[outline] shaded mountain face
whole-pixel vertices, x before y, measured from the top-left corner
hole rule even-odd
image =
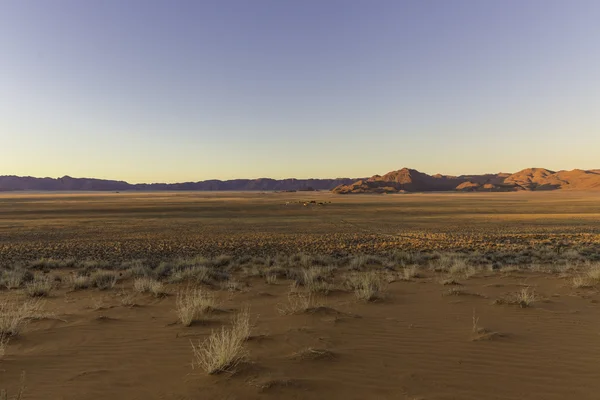
[[[350,184],[357,180],[348,178],[328,179],[287,179],[279,180],[263,178],[259,179],[241,179],[224,181],[216,180],[168,184],[164,183],[140,184],[130,184],[123,181],[119,181],[84,178],[72,178],[67,176],[60,178],[43,178],[8,176],[0,176],[0,191],[17,191],[22,190],[45,191],[123,191],[127,190],[160,191],[175,191],[180,190],[203,191],[255,191],[288,190],[330,190],[336,186]]]
[[[376,175],[370,178],[357,181],[349,185],[340,185],[333,189],[334,193],[344,194],[359,193],[388,193],[411,192],[446,191],[461,191],[465,192],[484,191],[532,191],[566,189],[571,190],[600,190],[600,170],[591,170],[553,171],[541,168],[529,168],[513,174],[502,173],[494,174],[450,176],[438,174],[430,175],[412,169],[404,168],[397,171],[390,172],[382,176]]]

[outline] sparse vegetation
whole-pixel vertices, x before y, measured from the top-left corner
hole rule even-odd
[[[38,317],[43,307],[42,301],[38,299],[33,299],[20,303],[14,300],[1,302],[0,305],[0,335],[4,338],[18,336],[22,330],[32,318]]]
[[[140,293],[150,293],[157,297],[161,297],[166,295],[167,293],[163,283],[152,278],[146,277],[142,277],[134,279],[134,290]]]
[[[246,353],[244,347],[244,343],[249,336],[251,328],[249,310],[245,309],[234,317],[230,328],[222,327],[221,331],[213,331],[206,340],[195,345],[192,342],[192,349],[194,357],[194,365],[199,367],[209,374],[213,374],[231,370],[237,366],[243,359]]]
[[[45,297],[49,296],[54,286],[53,282],[48,275],[36,275],[32,281],[25,284],[25,292],[28,296],[33,297]]]
[[[115,273],[110,271],[98,271],[91,275],[89,282],[91,286],[101,290],[113,289],[116,284],[119,276]]]
[[[69,287],[73,290],[79,290],[86,289],[91,286],[90,285],[90,277],[81,275],[77,275],[73,274],[75,275],[70,275],[68,278],[68,283]]]
[[[193,321],[212,309],[216,309],[216,302],[214,296],[201,289],[188,287],[188,288],[179,292],[176,299],[176,313],[181,324],[185,326],[190,326]]]
[[[287,304],[279,304],[277,308],[280,314],[286,315],[295,314],[299,314],[307,311],[316,307],[320,304],[317,300],[314,294],[310,292],[306,293],[299,292],[292,290],[288,294],[288,300]]]
[[[373,271],[363,273],[354,273],[347,277],[346,286],[350,289],[354,291],[355,295],[359,300],[366,301],[373,301],[382,298],[385,287],[385,282],[379,274]]]
[[[409,281],[415,278],[419,277],[418,269],[416,265],[405,266],[401,271],[400,278],[405,281]]]
[[[495,300],[495,304],[505,304],[518,305],[523,308],[531,307],[536,300],[536,292],[529,287],[526,287],[511,295],[506,298],[502,298]]]

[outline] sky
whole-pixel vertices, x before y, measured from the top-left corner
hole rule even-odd
[[[61,176],[107,178],[133,182],[173,182],[242,178],[306,178],[363,177],[408,167],[429,173],[461,174],[517,171],[527,167],[600,169],[600,2],[596,0],[210,0],[0,0],[0,175]]]

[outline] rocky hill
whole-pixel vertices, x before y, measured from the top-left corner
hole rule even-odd
[[[390,172],[382,176],[376,175],[367,179],[358,180],[350,185],[342,184],[333,189],[334,193],[344,194],[359,193],[389,193],[412,192],[449,191],[460,191],[464,192],[479,191],[533,191],[562,189],[567,190],[600,190],[600,170],[591,170],[553,171],[541,168],[529,168],[513,174],[501,173],[493,174],[452,176],[439,174],[435,175],[429,175],[413,169],[404,168],[400,170]]]

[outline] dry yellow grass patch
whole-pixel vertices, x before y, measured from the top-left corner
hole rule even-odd
[[[18,335],[27,324],[31,318],[38,317],[41,310],[44,304],[41,300],[28,300],[21,304],[20,304],[15,301],[7,301],[0,303],[0,335],[7,340],[6,338]]]
[[[346,282],[346,286],[353,290],[357,299],[364,301],[373,301],[383,297],[386,283],[382,277],[376,272],[370,271],[363,273],[356,273],[347,277]]]
[[[167,294],[166,290],[163,283],[154,279],[147,277],[141,277],[134,280],[134,290],[140,293],[150,293],[157,297],[163,296]]]
[[[579,275],[574,277],[573,277],[571,282],[573,287],[576,288],[588,288],[593,287],[596,283],[595,281],[588,276],[583,275]]]
[[[244,342],[248,339],[251,329],[249,309],[245,308],[233,318],[231,328],[222,327],[220,331],[213,331],[206,340],[195,345],[192,342],[192,349],[194,357],[193,367],[198,366],[209,374],[213,374],[231,370],[241,362],[246,354],[244,347]]]
[[[305,293],[296,291],[293,287],[288,294],[288,304],[281,304],[277,305],[277,310],[280,314],[285,315],[299,314],[307,311],[314,308],[321,306],[321,303],[317,301],[316,297],[313,293],[309,292]]]
[[[28,296],[33,297],[48,297],[52,290],[54,286],[52,281],[49,276],[45,275],[36,275],[33,281],[26,284],[25,288],[25,292]]]
[[[88,288],[90,285],[90,278],[86,276],[74,275],[70,275],[67,280],[69,287],[73,290],[80,290]]]
[[[536,295],[535,290],[530,290],[530,287],[526,287],[517,292],[513,294],[507,298],[503,298],[495,300],[494,304],[505,304],[518,305],[522,308],[526,308],[531,306],[536,300]]]
[[[212,309],[216,309],[216,302],[214,296],[198,288],[187,288],[187,289],[180,291],[177,296],[176,303],[176,311],[179,321],[185,326],[190,326],[198,317]]]

